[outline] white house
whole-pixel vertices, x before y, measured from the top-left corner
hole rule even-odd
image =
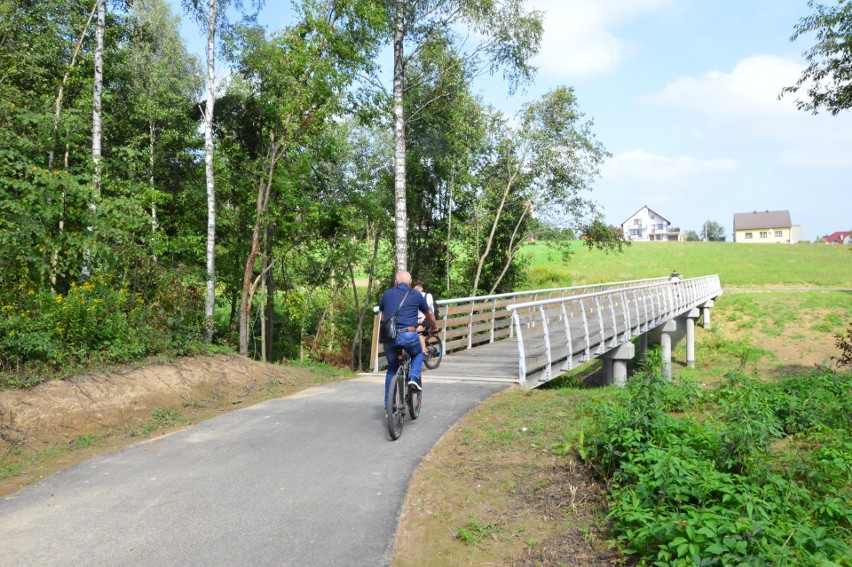
[[[683,239],[679,231],[672,231],[671,222],[646,206],[645,205],[620,225],[626,239],[633,241],[679,241]]]

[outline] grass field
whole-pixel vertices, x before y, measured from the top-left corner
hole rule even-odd
[[[597,430],[599,416],[588,411],[591,406],[615,407],[623,393],[617,388],[584,388],[584,376],[596,371],[601,363],[595,362],[538,390],[511,389],[490,398],[450,431],[424,462],[413,479],[399,529],[393,566],[467,565],[633,565],[637,560],[623,555],[625,536],[612,533],[615,523],[605,516],[616,503],[606,484],[592,475],[580,456],[585,436]],[[709,395],[733,376],[744,375],[763,383],[779,383],[790,377],[805,377],[839,354],[835,341],[852,324],[852,248],[822,245],[768,246],[721,243],[646,243],[632,245],[621,254],[605,254],[578,246],[568,265],[547,244],[537,243],[523,251],[531,259],[528,289],[667,276],[674,267],[686,277],[719,274],[725,293],[712,309],[712,326],[696,330],[696,368],[686,368],[683,341],[672,351],[674,379],[693,386],[680,396]],[[851,447],[840,430],[830,446],[818,437],[785,436],[773,441],[760,462],[772,463],[772,475],[801,469],[801,477],[818,479],[817,485],[839,486],[838,520],[830,520],[825,527],[848,526]],[[771,498],[754,506],[755,518],[763,514],[777,530],[803,515],[782,516],[777,508],[788,500]],[[803,560],[801,544],[790,560],[757,552],[740,564],[817,565],[813,556]],[[702,424],[718,423],[723,412],[709,403],[696,409],[693,416]],[[693,556],[653,564],[692,565],[722,547],[705,545]],[[671,526],[686,526],[684,536],[700,534],[713,522],[700,521],[701,529],[690,528],[685,512]],[[675,484],[684,469],[682,460],[679,469],[667,463],[658,472]],[[661,555],[681,549],[684,537],[659,541]],[[746,414],[733,422],[744,428],[767,425],[760,418]],[[654,530],[666,525],[659,515],[649,514],[641,529]],[[781,550],[789,550],[800,533],[795,529],[783,535]],[[753,509],[732,511],[735,520],[748,522]],[[699,474],[697,485],[685,480],[684,490],[697,490],[707,479]],[[671,416],[684,425],[687,415],[674,411]],[[753,489],[767,485],[758,474]],[[841,547],[852,545],[852,538],[842,537]],[[808,452],[816,446],[827,454]],[[735,542],[735,535],[719,544]]]
[[[547,287],[551,285],[575,285],[667,276],[676,268],[685,278],[718,274],[724,286],[810,286],[833,287],[852,289],[852,246],[833,246],[821,244],[775,245],[752,245],[727,243],[684,242],[634,243],[619,254],[608,254],[598,251],[591,251],[579,243],[572,247],[573,253],[568,263],[563,262],[560,254],[545,242],[533,244],[521,251],[531,261],[528,288]]]

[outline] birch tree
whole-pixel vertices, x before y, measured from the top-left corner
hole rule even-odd
[[[589,190],[607,153],[591,132],[591,121],[584,120],[572,88],[560,87],[544,95],[541,100],[525,105],[517,118],[518,127],[513,127],[505,117],[496,114],[490,129],[494,134],[491,163],[481,172],[483,201],[489,204],[484,227],[487,232],[481,243],[477,240],[474,246],[476,262],[473,271],[472,294],[477,295],[486,263],[490,261],[495,273],[490,274],[491,294],[496,290],[523,243],[543,228],[567,223],[580,224],[594,220],[595,205],[582,193]],[[498,259],[492,256],[499,245],[501,249]],[[502,242],[497,240],[502,232]]]
[[[92,193],[89,206],[91,219],[88,229],[92,240],[94,236],[94,219],[97,208],[97,202],[101,196],[102,174],[101,168],[102,150],[102,105],[104,38],[106,18],[106,0],[96,0],[97,15],[95,39],[92,114],[92,156],[93,168]],[[82,279],[90,277],[90,265],[92,258],[91,242],[85,252],[82,269]]]
[[[226,0],[183,0],[184,5],[195,17],[206,33],[207,42],[206,53],[206,100],[201,112],[204,124],[205,166],[207,201],[206,264],[206,284],[205,305],[206,339],[211,342],[214,333],[215,285],[216,278],[215,259],[216,227],[216,200],[214,170],[214,135],[213,128],[216,80],[215,65],[216,61],[215,52],[217,32],[227,24],[227,20],[224,16],[226,8],[231,4],[242,10],[242,3],[238,0],[230,2]],[[259,9],[262,4],[262,0],[255,0],[252,5]]]
[[[392,92],[394,147],[395,236],[394,243],[396,270],[408,270],[406,167],[406,129],[403,100],[406,88],[405,69],[410,59],[434,39],[461,27],[467,27],[469,34],[482,39],[470,48],[470,37],[458,39],[455,43],[460,59],[476,64],[480,71],[493,73],[501,68],[512,89],[531,78],[534,70],[529,64],[529,60],[538,50],[542,33],[541,12],[524,10],[524,0],[388,0],[392,24],[391,39],[394,55]]]

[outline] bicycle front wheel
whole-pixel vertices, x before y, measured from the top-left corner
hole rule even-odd
[[[412,421],[417,419],[420,414],[422,395],[422,391],[417,390],[409,387],[406,398],[410,418]]]
[[[430,335],[425,340],[424,365],[429,369],[434,369],[438,367],[442,359],[443,353],[443,345],[440,338],[436,335]]]
[[[387,428],[392,441],[396,440],[400,437],[402,433],[405,408],[405,388],[403,380],[404,375],[401,369],[391,382],[388,400],[388,405],[386,413]]]

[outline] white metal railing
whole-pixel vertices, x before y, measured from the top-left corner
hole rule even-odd
[[[468,350],[482,344],[491,343],[514,335],[511,316],[506,310],[507,306],[527,302],[533,302],[616,289],[621,289],[667,281],[666,277],[604,283],[526,291],[489,295],[437,300],[441,317],[438,321],[441,337],[445,347],[445,354],[461,350]],[[378,372],[386,363],[381,346],[378,341],[378,323],[380,315],[376,305],[374,319],[370,365],[374,372]]]
[[[524,385],[532,377],[542,382],[553,378],[555,369],[560,372],[570,370],[576,362],[585,362],[618,346],[722,294],[721,285],[717,274],[675,282],[663,281],[595,292],[509,305],[505,308],[511,315],[519,352],[519,381]]]

